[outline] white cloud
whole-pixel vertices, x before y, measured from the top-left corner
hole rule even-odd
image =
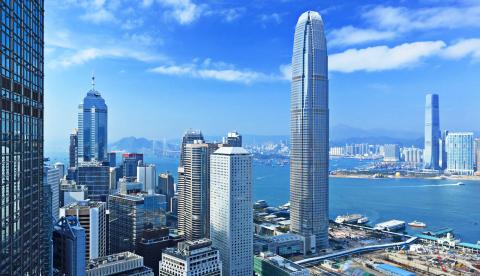
[[[148,53],[141,51],[134,50],[130,48],[115,47],[105,48],[96,48],[93,47],[85,49],[70,51],[57,58],[50,61],[47,65],[52,68],[61,67],[69,67],[75,65],[79,65],[84,64],[95,59],[102,58],[117,58],[132,59],[137,60],[143,62],[148,62],[155,61],[163,59],[161,56]]]
[[[286,80],[290,81],[292,78],[291,64],[283,64],[285,65],[280,65],[279,69],[281,73],[282,78],[285,80]]]
[[[166,65],[155,67],[148,71],[164,75],[177,76],[185,76],[203,79],[210,79],[228,82],[234,82],[248,84],[256,82],[260,82],[284,80],[283,71],[275,75],[271,75],[247,69],[236,69],[233,65],[222,62],[212,62],[211,59],[206,59],[201,62],[197,61],[193,63],[180,66],[178,65],[174,65],[166,66]]]
[[[469,39],[461,40],[454,44],[446,48],[442,54],[444,58],[454,59],[458,59],[470,56],[475,59],[480,59],[480,39],[476,38],[472,38],[474,39]]]
[[[87,21],[92,22],[97,24],[102,23],[113,22],[117,22],[117,20],[113,14],[113,13],[103,8],[99,8],[99,9],[88,11],[81,17],[84,21]]]
[[[166,13],[173,18],[179,23],[183,25],[189,24],[193,22],[200,17],[203,11],[204,7],[196,4],[189,0],[158,0],[164,7],[171,9]]]
[[[329,67],[330,71],[335,71],[348,73],[358,71],[378,71],[404,68],[413,66],[417,64],[425,58],[439,54],[446,45],[443,41],[428,41],[424,42],[417,42],[401,44],[392,48],[385,46],[370,47],[362,49],[350,49],[340,53],[329,55]]]
[[[373,29],[361,29],[351,26],[346,26],[339,29],[333,30],[329,35],[329,45],[335,46],[336,45],[351,45],[358,44],[375,41],[386,40],[394,38],[396,35],[396,33],[392,31],[381,31]]]
[[[464,4],[458,3],[454,5],[439,7],[416,9],[408,9],[404,7],[378,6],[364,13],[363,17],[369,21],[372,25],[382,29],[395,30],[401,32],[416,30],[423,30],[439,28],[450,29],[469,27],[480,27],[480,1]]]
[[[273,13],[269,14],[261,14],[259,17],[262,22],[274,22],[278,24],[281,23],[282,19],[282,15],[278,13]]]

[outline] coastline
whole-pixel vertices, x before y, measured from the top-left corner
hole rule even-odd
[[[480,176],[461,176],[457,175],[453,176],[411,176],[413,175],[406,176],[402,176],[388,175],[381,177],[375,177],[374,175],[368,174],[336,174],[334,175],[332,174],[328,177],[335,178],[340,178],[363,179],[421,179],[444,180],[451,180],[480,181]]]

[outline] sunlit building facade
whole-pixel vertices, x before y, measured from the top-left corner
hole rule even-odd
[[[449,133],[446,139],[447,159],[447,168],[446,170],[448,173],[462,175],[473,175],[474,171],[474,137],[473,133],[469,132],[449,132]]]
[[[437,94],[429,94],[426,96],[425,115],[425,127],[424,164],[424,168],[427,169],[436,170],[440,169],[439,164],[440,149],[439,142],[441,138],[440,126],[439,109],[439,98]]]
[[[329,153],[329,119],[328,96],[328,63],[326,41],[323,22],[321,17],[317,12],[309,11],[301,15],[296,26],[292,62],[291,107],[291,141],[290,174],[291,231],[304,237],[307,251],[315,251],[315,247],[324,248],[328,246],[328,175]]]

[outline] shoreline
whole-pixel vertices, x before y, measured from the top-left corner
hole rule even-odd
[[[339,178],[362,179],[419,179],[442,180],[451,180],[480,181],[480,176],[403,176],[387,175],[383,177],[374,177],[374,175],[366,174],[337,174],[335,175],[329,175],[329,177],[334,178]]]

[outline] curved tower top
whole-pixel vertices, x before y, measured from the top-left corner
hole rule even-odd
[[[291,231],[305,237],[306,252],[315,252],[317,247],[324,248],[328,246],[328,189],[329,125],[328,92],[328,62],[325,33],[322,18],[317,12],[307,11],[300,16],[296,25],[292,61],[291,108],[291,141],[290,174]]]
[[[96,77],[92,76],[92,87],[87,93],[87,94],[83,100],[83,108],[86,109],[97,108],[95,109],[107,110],[107,106],[99,91],[95,89],[95,78]]]

